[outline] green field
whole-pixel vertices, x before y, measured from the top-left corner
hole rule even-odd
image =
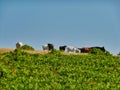
[[[76,55],[64,55],[59,51],[55,51],[47,54],[41,55],[43,54],[32,54],[24,52],[20,50],[16,50],[13,52],[11,52],[0,54],[0,90],[120,90],[120,59],[109,54],[108,55],[100,54]]]

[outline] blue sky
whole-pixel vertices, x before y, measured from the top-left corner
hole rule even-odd
[[[54,44],[57,50],[59,46],[63,45],[67,45],[79,47],[103,46],[109,51],[112,53],[117,54],[120,52],[120,40],[119,42],[120,36],[120,1],[118,0],[87,0],[57,0],[41,0],[37,1],[33,0],[27,1],[29,0],[10,0],[12,1],[6,0],[1,0],[0,3],[0,48],[15,48],[15,44],[18,40],[19,41],[23,42],[23,44],[27,44],[32,46],[36,49],[39,50],[43,49],[40,46],[49,42]]]

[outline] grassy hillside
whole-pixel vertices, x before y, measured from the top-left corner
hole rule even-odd
[[[13,52],[9,52],[0,54],[0,90],[120,90],[120,59],[109,54],[108,55],[98,54],[78,55],[64,55],[60,53],[62,52],[56,51],[46,54],[32,54],[25,52],[22,51],[18,49]]]

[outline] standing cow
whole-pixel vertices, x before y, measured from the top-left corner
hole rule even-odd
[[[88,53],[90,51],[90,47],[84,47],[82,48],[77,48],[82,51],[80,52],[82,53]]]
[[[23,45],[23,43],[21,42],[17,42],[16,44],[16,48],[21,48]]]
[[[54,45],[50,43],[48,43],[49,50],[54,50]]]
[[[59,46],[59,50],[64,51],[65,51],[65,50],[67,46],[66,45],[64,46]]]
[[[80,53],[80,50],[76,47],[71,46],[67,46],[66,48],[67,52],[68,52],[71,53],[69,52],[74,53]]]
[[[49,48],[47,44],[46,45],[42,45],[43,50],[47,50],[48,52]]]
[[[49,43],[45,45],[42,45],[43,50],[48,50],[46,51],[53,50],[54,49],[54,45],[50,43]]]

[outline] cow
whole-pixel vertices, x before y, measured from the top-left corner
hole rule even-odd
[[[65,50],[67,46],[65,45],[63,46],[59,46],[59,50],[61,51],[65,51]]]
[[[67,46],[66,49],[69,54],[70,52],[73,53],[80,53],[80,51],[77,47],[71,46]]]
[[[48,46],[49,50],[54,50],[54,45],[50,43],[48,43]]]
[[[82,53],[88,53],[90,51],[90,47],[84,47],[82,48],[78,48],[81,52]]]
[[[47,44],[43,45],[42,46],[43,50],[48,50],[46,51],[53,50],[54,49],[54,45],[50,43]]]
[[[17,42],[16,44],[16,48],[21,48],[23,45],[23,43],[21,42]]]
[[[47,50],[48,52],[49,48],[47,44],[43,45],[42,46],[43,50]]]

